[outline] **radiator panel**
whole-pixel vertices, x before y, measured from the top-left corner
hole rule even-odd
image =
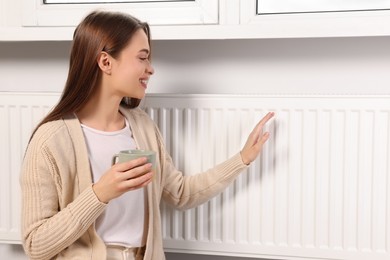
[[[295,259],[390,259],[390,180],[389,176],[390,146],[390,96],[301,96],[185,95],[149,94],[141,105],[159,127],[168,149],[177,167],[188,175],[203,171],[228,158],[239,151],[256,122],[269,111],[275,111],[276,117],[265,129],[271,133],[270,139],[263,148],[263,154],[246,169],[224,192],[197,208],[182,212],[174,210],[162,203],[162,227],[166,251],[237,256],[258,258]],[[4,243],[20,243],[20,198],[19,177],[21,160],[32,129],[59,99],[59,93],[0,93],[0,114],[3,126],[0,130],[2,172],[0,186],[0,240]]]

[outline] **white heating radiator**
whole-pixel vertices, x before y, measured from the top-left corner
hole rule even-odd
[[[390,96],[299,96],[183,95],[149,94],[142,105],[159,127],[177,167],[187,174],[193,174],[209,168],[239,151],[256,122],[269,111],[276,111],[276,117],[266,129],[271,132],[271,138],[264,148],[262,156],[257,160],[224,192],[198,208],[182,212],[173,210],[162,204],[162,226],[166,251],[277,259],[335,259],[368,260],[390,259]],[[0,162],[3,171],[0,176],[0,238],[2,242],[19,243],[19,203],[20,199],[18,181],[21,159],[32,128],[58,99],[60,94],[0,93],[0,114],[2,121],[1,133]]]

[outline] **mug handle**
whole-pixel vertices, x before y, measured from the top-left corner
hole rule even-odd
[[[111,165],[112,167],[115,163],[116,165],[117,159],[120,157],[118,156],[120,155],[116,154],[112,157],[112,161]]]

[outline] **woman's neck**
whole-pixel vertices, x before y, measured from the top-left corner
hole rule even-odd
[[[103,131],[116,131],[125,128],[125,120],[123,115],[119,112],[119,108],[121,100],[121,98],[117,97],[104,97],[100,95],[93,95],[86,104],[80,111],[76,112],[77,116],[81,123],[89,127]]]

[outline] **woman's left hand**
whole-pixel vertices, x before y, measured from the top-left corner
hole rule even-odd
[[[269,133],[267,132],[263,133],[263,128],[266,123],[274,116],[274,112],[270,112],[265,116],[264,116],[252,131],[249,136],[246,142],[246,143],[241,151],[241,157],[244,164],[248,165],[257,158],[261,151],[263,144],[267,141],[269,137]]]

